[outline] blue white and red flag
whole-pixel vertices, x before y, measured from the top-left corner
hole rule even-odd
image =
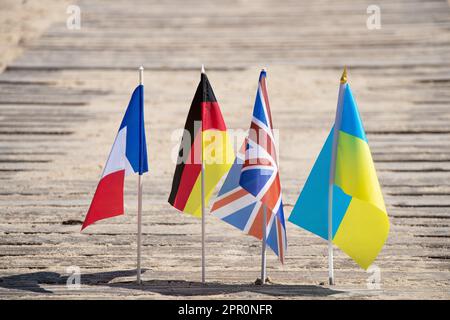
[[[124,191],[124,182],[125,176],[135,172],[141,175],[148,170],[146,142],[144,123],[144,106],[143,85],[139,85],[134,91],[116,137],[106,164],[81,230],[99,220],[116,216],[124,213],[123,195]]]
[[[259,239],[263,238],[263,205],[267,207],[266,232],[266,243],[278,256],[283,263],[287,245],[285,221],[284,216],[274,134],[266,84],[266,71],[261,71],[249,134],[240,152],[238,152],[234,163],[226,178],[224,183],[212,207],[212,213],[228,223]]]

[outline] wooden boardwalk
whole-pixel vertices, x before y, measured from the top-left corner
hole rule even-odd
[[[0,299],[131,298],[333,298],[392,299],[399,298],[450,299],[450,9],[446,1],[403,0],[381,1],[381,30],[368,30],[366,8],[374,1],[252,1],[238,0],[214,3],[210,1],[78,0],[82,16],[81,31],[67,30],[64,14],[38,39],[25,44],[24,54],[11,63],[0,77]],[[205,65],[229,128],[248,128],[260,67],[267,67],[269,90],[275,126],[280,130],[280,162],[285,210],[288,216],[333,121],[340,75],[343,64],[349,66],[349,79],[360,108],[391,221],[389,240],[375,263],[381,270],[381,290],[366,289],[368,274],[337,249],[335,265],[337,285],[331,289],[323,285],[327,278],[326,244],[317,237],[288,223],[288,252],[285,266],[280,265],[272,253],[268,253],[268,273],[274,284],[258,288],[251,284],[259,274],[259,243],[212,216],[207,217],[207,285],[200,286],[200,220],[176,212],[167,202],[174,166],[170,158],[179,141],[172,131],[182,128],[199,77],[201,63]],[[135,265],[136,195],[137,178],[128,179],[126,186],[126,215],[103,221],[80,234],[79,230],[131,92],[137,82],[137,66],[145,65],[146,120],[150,167],[144,186],[143,250],[144,286],[132,284]],[[67,289],[67,266],[81,267],[81,290]]]

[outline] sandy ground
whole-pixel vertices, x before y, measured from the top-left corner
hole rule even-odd
[[[58,0],[2,0],[0,3],[0,72],[15,58],[22,53],[23,46],[40,35],[56,20],[61,20],[61,16],[65,15],[65,9],[70,1]]]
[[[8,49],[0,62],[11,67],[1,75],[1,179],[0,206],[2,217],[0,224],[0,299],[77,299],[102,298],[129,299],[141,298],[290,299],[396,299],[403,298],[448,299],[450,284],[448,207],[450,160],[448,93],[448,70],[445,32],[434,38],[444,43],[433,51],[428,47],[426,31],[395,7],[388,19],[398,23],[373,41],[380,46],[368,50],[338,43],[347,38],[366,39],[349,26],[342,38],[327,27],[328,19],[323,19],[321,27],[315,26],[316,15],[326,4],[305,8],[305,26],[299,32],[323,35],[323,41],[297,41],[288,34],[285,47],[275,41],[292,29],[285,24],[298,22],[287,9],[275,6],[271,25],[261,35],[247,25],[247,12],[265,20],[268,2],[257,5],[242,0],[233,8],[219,6],[215,10],[229,15],[212,22],[196,16],[191,5],[179,3],[180,13],[161,23],[171,6],[139,1],[142,13],[130,12],[126,1],[118,1],[106,7],[103,1],[85,2],[86,28],[79,33],[67,32],[59,6],[42,7],[43,2],[30,2],[20,5],[1,1],[10,8],[1,21],[26,14],[29,19],[20,19],[22,26],[14,33],[2,24],[9,34],[1,40]],[[251,284],[259,274],[259,242],[211,216],[207,216],[207,286],[200,285],[200,224],[198,220],[179,213],[166,203],[174,168],[170,155],[179,145],[173,131],[182,127],[199,77],[199,57],[207,61],[207,71],[229,128],[244,129],[249,125],[260,65],[258,46],[266,43],[269,91],[275,126],[280,129],[279,153],[284,202],[288,216],[333,120],[340,69],[339,52],[350,47],[350,81],[361,110],[391,220],[391,232],[387,243],[376,262],[381,271],[381,289],[370,289],[367,285],[370,274],[359,268],[339,250],[335,250],[337,286],[330,288],[323,284],[327,278],[326,243],[288,222],[289,251],[285,265],[281,265],[273,254],[268,253],[268,273],[275,284],[257,288]],[[131,177],[126,184],[126,215],[97,223],[80,235],[79,230],[131,92],[137,82],[135,67],[142,63],[149,67],[145,73],[146,97],[146,122],[150,171],[145,177],[143,232],[144,286],[134,286],[136,214],[136,177]],[[69,266],[78,266],[81,272],[82,289],[76,290],[66,287]],[[291,64],[293,52],[307,56],[299,65]],[[204,32],[203,24],[210,26],[208,40],[195,36]],[[347,2],[337,7],[348,13],[354,6]],[[336,61],[324,54],[329,46],[335,53]],[[437,17],[433,4],[425,8]],[[239,56],[230,54],[237,47],[241,49]],[[22,49],[20,38],[28,39]],[[425,20],[425,29],[434,25]],[[399,21],[406,21],[403,28],[398,27]],[[301,13],[295,2],[289,4]],[[270,36],[273,42],[260,40]]]

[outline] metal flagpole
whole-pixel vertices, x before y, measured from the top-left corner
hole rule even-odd
[[[140,284],[141,282],[141,238],[142,226],[141,228],[142,220],[142,197],[143,181],[143,177],[142,173],[139,173],[138,180],[138,208],[137,223],[138,227],[137,232],[137,283]],[[143,86],[143,75],[144,67],[140,65],[139,70],[139,84]]]
[[[262,233],[262,241],[261,262],[261,284],[265,284],[266,282],[266,234],[267,226],[266,228],[267,222],[267,208],[265,204],[262,204],[263,208],[263,212]]]
[[[346,84],[347,80],[347,76],[346,67],[344,69],[340,82],[337,107],[333,132],[333,139],[331,159],[330,169],[329,184],[328,207],[328,256],[329,278],[329,284],[334,286],[334,272],[333,249],[332,239],[333,237],[332,221],[333,201],[333,188],[335,180],[336,163],[337,153],[337,149],[339,133],[339,129],[341,125],[342,115],[342,104],[343,90]]]
[[[262,233],[262,237],[261,258],[261,283],[262,285],[266,283],[266,277],[267,279],[266,270],[266,248],[267,228],[267,209],[266,205],[262,202],[263,210]],[[262,71],[266,72],[266,68],[263,68]]]
[[[202,283],[205,283],[206,279],[205,270],[205,216],[205,181],[204,179],[205,171],[203,155],[203,129],[202,127],[201,129],[202,138],[201,141],[202,146],[201,149],[201,203],[201,211],[202,217],[201,215],[202,239]],[[201,72],[203,75],[205,72],[204,66],[202,63]],[[203,128],[203,118],[202,120],[202,126]]]

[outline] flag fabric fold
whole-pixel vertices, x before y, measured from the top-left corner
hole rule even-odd
[[[232,167],[225,180],[212,207],[212,214],[250,235],[262,240],[263,235],[263,204],[267,207],[266,234],[266,242],[283,263],[287,245],[286,231],[279,176],[272,121],[266,85],[266,72],[262,71],[260,75],[252,120],[248,136],[236,157]]]
[[[339,102],[341,106],[340,125],[338,129],[335,175],[333,188],[332,217],[332,242],[348,255],[362,268],[367,269],[373,262],[381,250],[387,238],[389,231],[389,222],[383,198],[368,143],[356,103],[349,85],[346,81],[340,87],[342,97]],[[314,165],[290,216],[289,221],[323,238],[328,241],[328,199],[333,138],[333,127]]]
[[[148,171],[148,167],[146,143],[144,120],[143,85],[138,85],[133,93],[111,150],[103,172],[81,230],[97,221],[123,214],[124,212],[123,198],[124,180],[126,176],[132,173],[139,173],[140,175]]]
[[[179,150],[176,167],[173,179],[171,192],[168,200],[171,205],[179,210],[201,218],[201,178],[202,160],[204,164],[205,184],[205,203],[207,204],[217,184],[230,168],[234,157],[233,148],[227,133],[227,129],[218,103],[206,74],[202,73],[200,82],[195,93],[187,118],[181,143]]]

